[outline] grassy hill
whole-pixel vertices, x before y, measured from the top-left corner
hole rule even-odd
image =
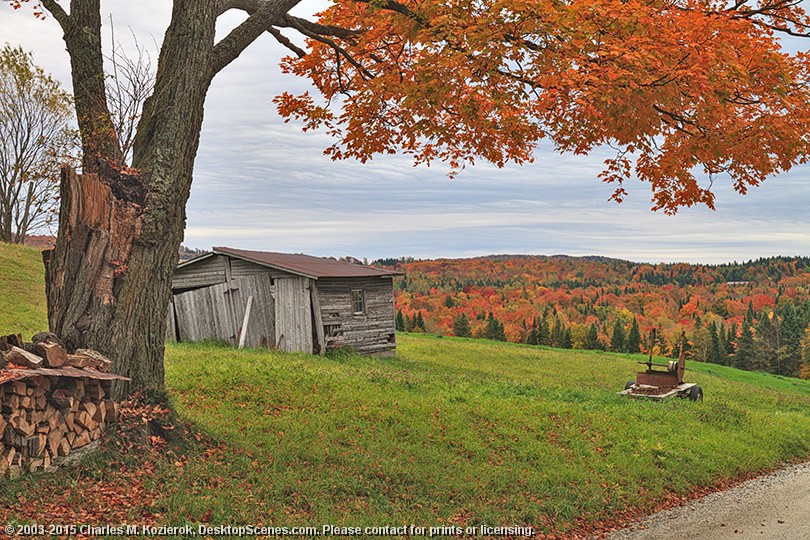
[[[40,249],[26,246],[19,246],[0,243],[0,334],[22,333],[26,339],[36,332],[47,330],[47,308],[45,300],[44,277],[44,269]]]
[[[178,344],[167,348],[166,370],[168,393],[179,418],[149,398],[125,409],[122,421],[100,454],[68,469],[0,484],[0,520],[7,522],[67,523],[258,524],[277,526],[481,526],[523,525],[554,535],[574,535],[598,524],[632,516],[727,481],[810,456],[810,382],[692,362],[687,378],[702,385],[707,397],[702,403],[634,401],[615,395],[633,375],[640,357],[585,351],[570,351],[485,341],[400,334],[398,356],[387,360],[342,353],[324,357],[233,349],[203,344]],[[42,293],[33,277],[30,290],[17,289],[20,305]],[[6,262],[0,262],[0,290],[6,290]]]
[[[708,397],[701,403],[678,400],[666,403],[635,401],[615,395],[634,374],[638,357],[547,349],[477,340],[401,335],[397,359],[374,359],[351,355],[322,358],[182,345],[169,349],[167,375],[177,409],[241,456],[212,469],[208,462],[191,462],[172,489],[179,502],[172,511],[179,520],[191,508],[196,516],[234,511],[236,494],[227,479],[250,486],[251,504],[237,508],[239,519],[247,522],[265,515],[284,516],[278,522],[333,523],[362,526],[383,523],[449,524],[460,521],[473,525],[515,523],[560,532],[600,519],[610,519],[630,508],[651,508],[672,494],[683,496],[701,488],[810,455],[810,383],[692,363],[689,380],[702,384]],[[227,482],[208,492],[209,500],[187,495],[195,485],[208,485],[218,476]]]

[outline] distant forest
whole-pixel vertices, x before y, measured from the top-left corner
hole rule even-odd
[[[685,349],[689,359],[810,379],[810,257],[777,257],[720,265],[668,264],[651,265],[601,257],[535,256],[508,255],[461,259],[415,260],[411,258],[377,260],[375,264],[406,273],[394,282],[398,330],[492,339],[555,347],[648,353],[649,335],[655,328],[654,354],[678,357],[682,331],[687,339]]]

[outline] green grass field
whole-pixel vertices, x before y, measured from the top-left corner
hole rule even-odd
[[[44,269],[41,254],[41,249],[0,243],[0,333],[22,333],[27,340],[35,332],[47,330],[47,310],[44,285]]]
[[[664,403],[632,400],[616,395],[634,375],[640,356],[553,349],[484,341],[399,334],[397,358],[379,359],[344,353],[321,357],[265,351],[237,350],[210,344],[180,344],[167,347],[166,368],[168,395],[180,420],[169,421],[138,444],[122,430],[112,434],[103,452],[79,465],[47,475],[30,476],[0,485],[0,519],[43,523],[59,515],[101,522],[112,520],[161,523],[260,524],[281,526],[482,525],[525,525],[546,533],[574,534],[602,521],[653,509],[666,500],[810,456],[810,382],[691,362],[686,378],[704,387],[705,401],[674,400]],[[18,283],[16,304],[30,303],[39,307],[1,320],[0,331],[42,328],[45,312],[35,297],[43,291],[25,263],[12,279],[6,277],[9,261],[34,256],[16,247],[17,253],[0,260],[0,295],[8,295],[6,283]],[[114,512],[93,512],[104,497],[115,497]],[[143,424],[137,414],[130,417],[127,426]]]
[[[385,523],[441,524],[462,521],[469,524],[520,524],[562,532],[585,520],[607,519],[627,508],[649,508],[671,493],[687,495],[692,490],[810,455],[810,383],[697,364],[688,379],[703,385],[707,398],[701,403],[679,400],[663,403],[631,400],[615,395],[636,370],[636,356],[564,351],[482,341],[409,335],[400,336],[397,359],[375,359],[349,355],[321,358],[190,345],[172,346],[167,355],[167,379],[178,412],[230,447],[239,449],[237,457],[213,468],[207,461],[191,463],[174,485],[163,510],[176,518],[212,513],[223,518],[236,509],[239,519],[248,522],[267,515],[282,516],[280,522],[370,525]],[[231,479],[202,497],[192,495],[195,485],[210,485],[215,478]],[[237,479],[252,496],[251,505],[237,506],[242,493],[229,487]]]

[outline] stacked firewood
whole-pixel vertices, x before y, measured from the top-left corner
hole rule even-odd
[[[112,362],[94,350],[82,349],[69,353],[55,335],[42,333],[35,335],[31,343],[25,343],[19,335],[0,336],[0,402],[2,409],[0,416],[0,432],[2,439],[0,446],[0,474],[18,475],[22,469],[34,471],[49,468],[61,458],[101,437],[106,424],[117,419],[119,406],[110,398],[111,380],[124,378],[106,373]]]

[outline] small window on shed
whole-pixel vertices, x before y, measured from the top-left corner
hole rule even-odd
[[[362,289],[353,289],[351,292],[353,313],[356,315],[360,315],[365,314],[365,307],[364,294]]]

